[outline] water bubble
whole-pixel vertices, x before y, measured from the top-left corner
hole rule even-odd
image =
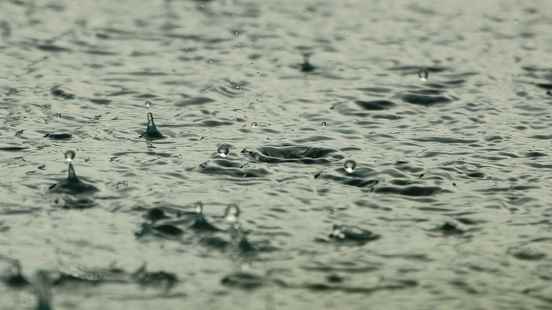
[[[428,80],[428,76],[429,74],[427,70],[425,69],[421,69],[418,73],[419,79],[424,82]]]
[[[225,220],[231,223],[235,223],[238,221],[240,213],[240,211],[239,207],[235,204],[231,204],[227,206],[225,210],[224,217]]]
[[[252,122],[251,124],[251,128],[252,127],[254,128],[258,126],[258,123],[256,122]]]
[[[67,162],[73,162],[71,161],[75,158],[76,154],[74,151],[70,150],[69,150],[67,151],[66,151],[64,155],[66,163]]]
[[[223,158],[227,157],[229,155],[230,149],[228,145],[223,144],[218,147],[217,152],[218,156],[222,157]]]
[[[347,160],[346,162],[345,160],[344,167],[345,171],[350,174],[353,173],[356,167],[356,162],[353,160]]]
[[[147,100],[145,103],[146,108],[149,110],[150,109],[152,105],[151,101]]]

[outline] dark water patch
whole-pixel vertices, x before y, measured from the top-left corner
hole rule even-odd
[[[372,95],[376,95],[387,94],[392,92],[392,90],[391,88],[379,87],[367,87],[365,88],[358,88],[358,90],[366,93]]]
[[[220,94],[228,98],[235,98],[243,95],[248,90],[247,86],[250,84],[248,82],[242,81],[238,82],[229,80],[225,80],[223,85],[220,85],[212,88],[215,92]]]
[[[91,98],[93,99],[89,99],[89,101],[95,104],[103,105],[107,105],[111,103],[113,101],[109,99],[97,98]]]
[[[45,43],[41,43],[43,44],[35,44],[35,47],[40,50],[48,52],[56,53],[67,52],[71,52],[72,50],[68,48],[53,44]]]
[[[528,191],[532,189],[536,189],[540,188],[536,186],[522,185],[513,185],[509,187],[500,187],[484,188],[478,189],[475,191],[486,193],[495,193],[508,192],[521,191],[523,192]]]
[[[23,151],[28,149],[28,147],[22,146],[0,146],[0,151],[11,152],[18,152]]]
[[[449,192],[438,186],[410,186],[402,187],[382,186],[378,186],[374,188],[375,193],[388,194],[396,194],[408,196],[432,196],[440,193]]]
[[[174,105],[178,107],[184,107],[191,106],[202,105],[216,101],[212,99],[207,97],[194,97],[182,101],[176,102]]]
[[[347,294],[357,294],[368,295],[373,294],[380,291],[389,291],[402,290],[417,287],[419,283],[415,280],[396,280],[395,283],[383,284],[378,285],[370,287],[354,286],[327,284],[329,283],[309,283],[298,285],[287,285],[288,288],[295,288],[306,289],[311,291],[320,292],[339,292]]]
[[[427,107],[442,104],[448,103],[452,101],[452,99],[448,97],[440,95],[429,95],[410,92],[412,93],[407,93],[400,96],[401,100],[405,102],[417,105],[425,106]]]
[[[5,286],[17,289],[26,287],[30,285],[29,280],[23,275],[22,270],[21,263],[17,260],[6,256],[0,255],[0,280]]]
[[[67,193],[60,197],[56,197],[53,202],[54,202],[54,206],[64,209],[87,209],[92,208],[97,206],[96,201],[91,197],[79,195],[74,196],[76,191],[72,188],[70,194],[68,194],[69,190],[66,189],[64,193]],[[88,188],[83,191],[85,192],[78,191],[77,194],[81,194],[93,192],[97,188],[89,189]],[[59,193],[59,191],[56,192]]]
[[[94,48],[92,49],[88,49],[81,51],[84,53],[92,55],[101,56],[115,56],[119,54],[117,52],[109,51],[98,48]]]
[[[467,232],[465,228],[461,226],[461,224],[454,221],[447,221],[439,225],[433,229],[431,231],[439,233],[446,236],[454,236],[463,235]]]
[[[484,178],[485,176],[486,175],[482,172],[478,171],[473,171],[475,172],[470,172],[466,173],[466,177],[467,176],[471,178]]]
[[[550,140],[552,139],[552,135],[548,135],[540,134],[538,135],[534,135],[529,137],[529,138],[541,140]]]
[[[116,161],[120,158],[130,155],[142,154],[161,158],[170,158],[175,156],[174,154],[162,152],[149,151],[145,152],[135,151],[128,151],[126,152],[117,152],[113,153],[109,160],[111,162]]]
[[[479,142],[478,140],[462,139],[458,138],[446,137],[426,137],[422,138],[414,138],[411,140],[422,142],[432,142],[450,144],[469,144]],[[437,153],[439,154],[433,154],[435,155],[439,155],[444,153]]]
[[[75,97],[75,95],[66,90],[63,89],[61,85],[59,85],[52,87],[50,90],[50,92],[53,96],[68,100],[76,98]]]
[[[142,286],[145,286],[157,288],[162,288],[165,290],[169,290],[175,286],[179,281],[177,275],[171,272],[161,271],[157,271],[151,272],[146,270],[146,265],[144,265],[133,273],[131,277],[136,283]]]
[[[330,180],[349,186],[360,187],[365,187],[372,188],[378,184],[379,180],[371,178],[358,177],[350,176],[352,177],[324,174],[319,175],[315,175],[315,178]]]
[[[199,172],[210,175],[228,176],[236,178],[259,178],[264,177],[270,174],[270,172],[263,168],[252,168],[245,164],[247,163],[236,162],[227,160],[216,160],[205,162],[199,165]]]
[[[388,68],[387,70],[392,71],[400,72],[403,75],[415,75],[419,72],[423,70],[424,70],[431,74],[432,73],[441,73],[449,70],[449,68],[437,66],[431,66],[427,67],[412,65],[399,65],[401,66],[396,66]]]
[[[311,136],[311,137],[299,139],[294,140],[293,142],[301,144],[300,143],[314,142],[327,141],[333,140],[332,138],[325,136]]]
[[[531,167],[539,169],[552,169],[552,164],[544,164],[532,162],[528,164]]]
[[[356,226],[346,225],[334,225],[330,234],[329,235],[329,239],[341,244],[346,244],[363,245],[369,242],[377,240],[381,238],[381,235],[377,234],[365,229]]]
[[[552,83],[535,83],[536,86],[541,88],[545,90],[552,90]]]
[[[547,256],[547,254],[536,247],[528,245],[522,245],[524,246],[512,247],[507,250],[508,254],[520,260],[533,261],[539,261],[545,259]]]
[[[271,282],[267,278],[252,273],[244,272],[237,272],[224,276],[221,280],[221,284],[225,286],[249,290],[259,288]]]
[[[354,102],[361,107],[366,110],[382,110],[389,109],[395,106],[396,104],[391,101],[385,100],[380,100],[366,101],[358,100]]]
[[[530,151],[525,154],[525,156],[529,158],[534,158],[545,157],[548,155],[542,152],[536,151]]]
[[[68,140],[72,138],[72,135],[68,133],[48,133],[43,136],[46,137],[52,140]]]
[[[337,151],[333,149],[316,147],[311,147],[298,145],[282,144],[284,145],[266,146],[259,147],[257,151],[250,151],[246,149],[242,150],[242,154],[246,155],[251,159],[255,161],[270,163],[277,163],[296,162],[306,164],[324,164],[344,158],[340,154],[335,154]]]

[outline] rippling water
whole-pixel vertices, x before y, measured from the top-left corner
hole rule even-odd
[[[155,309],[161,308],[266,309],[549,309],[552,305],[551,161],[552,47],[552,4],[548,1],[376,1],[347,0],[277,1],[214,0],[210,1],[41,1],[9,0],[0,3],[0,113],[2,120],[0,135],[0,309],[34,309],[38,303],[57,309]],[[76,150],[74,165],[80,184],[66,179],[65,150]],[[162,139],[146,135],[146,112],[151,111]],[[230,203],[240,206],[239,218],[225,221],[224,211]],[[357,163],[353,172],[343,169],[346,159]]]

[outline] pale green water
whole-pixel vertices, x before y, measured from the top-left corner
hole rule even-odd
[[[20,261],[24,277],[34,283],[51,283],[52,309],[549,309],[551,305],[552,254],[550,133],[552,92],[552,4],[548,1],[334,1],[12,1],[0,2],[0,113],[3,121],[0,144],[0,309],[36,309],[36,299],[30,285],[14,285],[11,259]],[[254,249],[247,252],[232,242],[231,233],[192,230],[190,216],[177,216],[173,210],[194,211],[196,201],[202,201],[206,218],[219,228],[230,229],[221,217],[227,204],[234,203],[241,207],[240,223]],[[75,168],[81,179],[98,187],[96,194],[53,194],[48,188],[67,175],[62,153],[69,149],[76,150]],[[356,225],[381,237],[367,242],[340,242],[328,237],[334,224]],[[139,137],[145,127],[147,99],[164,140],[149,142]],[[148,230],[147,209],[165,206],[164,228]],[[230,144],[230,157],[216,160],[216,149],[221,144]],[[312,72],[301,72],[302,53],[311,53]],[[358,166],[351,176],[341,168],[346,159],[354,159]],[[68,140],[44,138],[47,133],[71,133]],[[428,81],[420,81],[418,71],[428,69]],[[35,277],[38,270],[46,271],[47,279]]]

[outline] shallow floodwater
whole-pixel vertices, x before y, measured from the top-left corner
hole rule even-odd
[[[550,309],[552,305],[552,162],[551,158],[552,56],[552,2],[546,0],[424,1],[366,1],[362,0],[262,1],[225,0],[201,1],[41,1],[10,0],[0,2],[0,291],[0,309],[35,309],[38,300],[57,309]],[[68,166],[63,157],[68,149],[77,152],[72,164],[81,181],[94,187],[65,187]],[[163,139],[152,140],[143,135],[149,110]],[[233,223],[222,216],[230,203],[238,205],[241,212]],[[351,173],[342,167],[347,159],[357,162]]]

